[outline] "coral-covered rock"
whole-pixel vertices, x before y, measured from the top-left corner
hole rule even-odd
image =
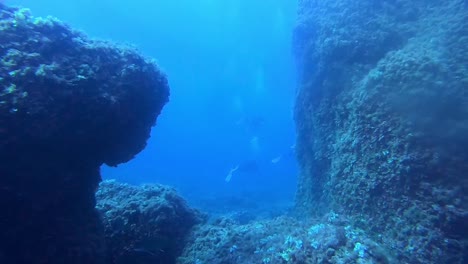
[[[92,40],[53,18],[44,19],[31,17],[27,10],[8,7],[0,3],[0,204],[3,211],[0,217],[0,263],[99,263],[103,258],[102,230],[95,211],[94,193],[100,180],[99,168],[102,164],[115,165],[127,161],[144,148],[152,127],[169,95],[167,80],[154,63],[141,56],[134,50],[106,42]]]
[[[7,9],[3,8],[1,15],[2,22],[0,45],[0,84],[2,88],[0,100],[0,111],[2,124],[0,134],[0,149],[2,156],[14,157],[19,148],[26,149],[30,148],[36,152],[42,149],[56,155],[66,153],[75,157],[101,164],[115,165],[129,160],[144,148],[151,129],[163,105],[168,101],[168,88],[166,79],[153,62],[140,56],[134,50],[105,42],[90,40],[81,33],[54,19],[31,18],[25,10]]]
[[[354,228],[345,220],[340,218],[336,213],[323,221],[302,221],[286,216],[268,220],[255,221],[248,224],[240,224],[229,218],[222,217],[196,227],[192,233],[187,246],[177,263],[182,264],[249,264],[253,263],[268,264],[282,264],[286,263],[297,264],[342,263],[393,263],[393,257],[380,245],[372,240],[364,231]]]
[[[105,230],[106,244],[108,249],[109,263],[132,263],[136,264],[153,263],[163,263],[168,264],[173,263],[183,248],[186,237],[193,226],[200,221],[200,214],[187,206],[186,202],[171,188],[160,185],[153,185],[133,186],[112,181],[105,181],[100,184],[99,190],[96,194],[97,204],[96,208],[101,213]]]
[[[468,168],[468,63],[468,10],[464,1],[456,0],[445,1],[399,0],[395,1],[303,0],[300,4],[300,19],[295,35],[296,51],[301,67],[302,85],[297,97],[295,116],[298,132],[297,153],[301,169],[297,198],[297,209],[304,215],[322,214],[331,210],[345,214],[354,219],[356,225],[369,232],[374,232],[388,248],[393,248],[401,263],[460,263],[467,261],[468,215],[468,179],[466,175]]]

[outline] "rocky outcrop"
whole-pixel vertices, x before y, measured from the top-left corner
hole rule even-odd
[[[169,91],[166,78],[159,70],[155,63],[139,55],[135,50],[106,42],[92,40],[53,18],[32,18],[26,10],[7,7],[0,3],[0,204],[3,211],[0,217],[0,263],[102,263],[105,252],[102,227],[94,208],[95,202],[94,194],[100,180],[99,168],[102,164],[115,165],[129,160],[144,148],[152,127],[163,106],[168,100]]]
[[[321,215],[332,210],[344,214],[353,219],[354,225],[372,234],[396,254],[399,263],[460,263],[467,261],[468,215],[467,199],[468,187],[468,93],[468,8],[465,1],[458,0],[442,1],[419,1],[397,0],[376,1],[326,0],[302,0],[300,4],[300,18],[295,34],[296,53],[301,71],[301,84],[296,101],[295,118],[298,132],[297,153],[301,169],[297,195],[297,210],[302,215]]]
[[[174,263],[184,247],[186,238],[193,226],[201,221],[201,213],[189,207],[173,188],[160,185],[152,185],[134,186],[113,181],[105,181],[100,184],[99,190],[96,194],[97,208],[103,220],[107,250],[108,263],[117,264],[147,264],[162,263],[167,264]]]
[[[369,237],[362,230],[354,228],[343,218],[339,214],[332,213],[317,221],[300,221],[289,216],[283,216],[267,220],[257,220],[242,224],[231,217],[219,217],[195,227],[190,237],[188,245],[179,259],[177,263],[182,264],[245,264],[249,263],[272,264],[294,263],[301,264],[336,263],[391,263],[395,260],[387,251]]]

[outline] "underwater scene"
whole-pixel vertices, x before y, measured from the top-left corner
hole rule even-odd
[[[0,207],[0,264],[329,264],[468,263],[468,0],[99,0],[0,0]]]

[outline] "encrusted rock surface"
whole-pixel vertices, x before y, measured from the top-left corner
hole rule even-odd
[[[332,212],[322,219],[311,221],[300,221],[293,217],[283,216],[268,220],[257,220],[243,225],[231,217],[219,217],[196,227],[191,234],[188,245],[178,260],[177,264],[248,264],[252,263],[267,264],[282,264],[286,263],[307,264],[332,263],[395,263],[393,256],[366,234],[363,230],[352,227],[347,220]]]
[[[301,71],[301,86],[297,95],[295,116],[298,133],[297,154],[301,168],[297,197],[297,210],[304,216],[322,215],[331,210],[351,218],[354,226],[362,228],[395,254],[399,263],[467,263],[468,215],[468,101],[468,6],[463,0],[438,1],[416,0],[359,1],[345,0],[302,0],[300,4],[300,18],[295,34],[296,53]]]
[[[168,100],[169,90],[166,78],[154,63],[138,54],[135,50],[106,42],[92,40],[54,18],[34,18],[24,9],[10,8],[0,3],[0,203],[2,210],[0,217],[0,263],[102,263],[105,254],[102,227],[94,208],[95,202],[94,193],[100,180],[99,168],[104,163],[112,166],[127,161],[144,148],[152,127],[163,106]]]
[[[162,263],[166,264],[175,263],[175,259],[181,252],[185,244],[186,237],[193,226],[201,221],[201,213],[189,207],[173,188],[160,185],[152,185],[134,186],[113,181],[103,181],[96,194],[97,203],[96,207],[102,218],[105,232],[106,244],[108,252],[108,263],[116,264],[131,263],[135,264],[152,263]]]

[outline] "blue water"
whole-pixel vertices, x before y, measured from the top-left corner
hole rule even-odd
[[[295,14],[296,1],[284,0],[152,0],[141,1],[105,0],[71,0],[67,1],[51,0],[13,0],[5,2],[30,8],[34,16],[54,16],[85,32],[92,37],[133,44],[145,55],[155,58],[168,77],[171,88],[171,98],[159,119],[145,150],[131,161],[116,168],[102,167],[103,179],[113,178],[134,184],[147,183],[160,183],[174,186],[182,195],[195,204],[203,200],[227,200],[231,198],[253,200],[264,205],[292,201],[296,184],[297,171],[294,150],[295,137],[292,110],[296,86],[295,72],[290,43]],[[229,182],[224,181],[229,171],[239,165]]]

